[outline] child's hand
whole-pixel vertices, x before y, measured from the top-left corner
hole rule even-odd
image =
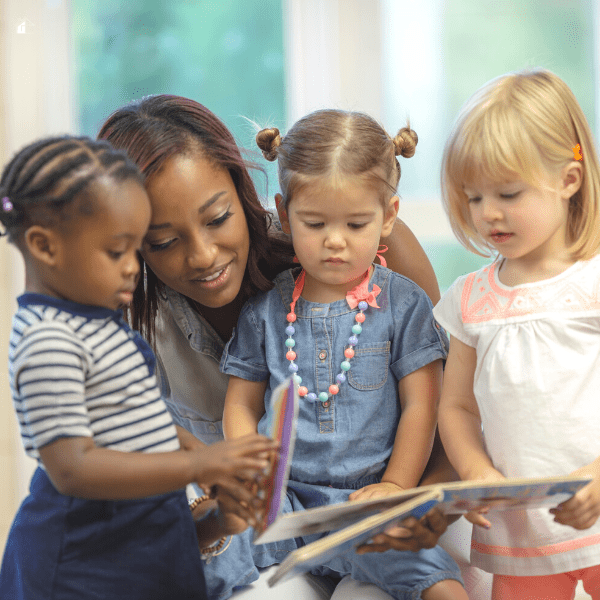
[[[196,473],[195,480],[208,494],[214,485],[222,486],[230,494],[237,498],[245,499],[243,481],[253,481],[262,476],[270,465],[268,458],[271,451],[278,449],[279,443],[257,434],[251,434],[233,440],[221,441],[211,445],[198,448],[192,451],[196,465]],[[249,490],[245,488],[246,493],[250,494]]]
[[[489,529],[491,525],[490,521],[486,519],[483,515],[489,513],[489,507],[484,506],[476,510],[468,512],[463,516],[474,525]],[[506,480],[506,478],[498,471],[492,468],[488,468],[479,476],[472,480],[483,484]]]
[[[578,491],[573,497],[549,511],[555,515],[554,521],[581,530],[587,529],[594,525],[600,515],[600,468],[595,462],[575,471],[571,475],[593,476],[595,478],[591,482]]]
[[[392,527],[384,533],[376,535],[369,543],[361,545],[356,550],[359,555],[372,552],[384,552],[390,549],[394,549],[398,551],[411,551],[416,552],[425,548],[433,548],[437,543],[441,535],[445,532],[448,525],[448,517],[435,507],[418,520],[412,516],[405,520],[400,525]]]
[[[391,482],[380,482],[380,483],[368,485],[354,492],[349,495],[349,500],[366,500],[389,496],[404,490],[405,489]]]

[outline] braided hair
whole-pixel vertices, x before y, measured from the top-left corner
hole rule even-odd
[[[5,229],[0,235],[7,235],[10,242],[23,249],[23,233],[34,224],[50,227],[60,226],[72,219],[75,214],[93,215],[95,208],[94,198],[90,188],[100,177],[108,177],[117,182],[132,178],[143,184],[142,176],[134,163],[129,160],[124,152],[116,150],[106,141],[95,141],[87,137],[60,136],[43,139],[33,143],[20,150],[4,168],[0,181],[0,221]]]

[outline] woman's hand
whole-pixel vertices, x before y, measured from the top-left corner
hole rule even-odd
[[[411,517],[403,521],[401,525],[392,527],[384,533],[376,535],[371,542],[360,546],[356,550],[359,555],[372,552],[384,552],[390,549],[401,551],[411,551],[416,552],[425,548],[433,548],[437,543],[440,537],[446,530],[450,519],[435,507],[419,519]]]
[[[251,495],[249,500],[240,500],[230,495],[224,488],[217,487],[217,499],[219,511],[219,521],[223,531],[223,535],[231,535],[240,533],[246,530],[248,526],[256,527],[261,516],[262,502],[256,495]]]
[[[574,476],[592,476],[593,480],[577,492],[573,497],[549,511],[555,515],[554,521],[581,530],[587,529],[594,525],[600,515],[600,464],[599,466],[600,458],[596,461],[571,473]]]

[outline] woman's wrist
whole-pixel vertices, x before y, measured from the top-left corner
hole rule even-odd
[[[224,528],[222,519],[220,518],[217,506],[216,501],[212,500],[208,500],[195,507],[194,517],[198,542],[200,549],[210,549],[211,546],[216,545],[228,535]],[[207,510],[203,508],[201,516],[196,515],[200,512],[199,507],[206,504]]]

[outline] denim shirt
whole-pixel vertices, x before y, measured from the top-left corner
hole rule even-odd
[[[185,428],[205,443],[209,444],[223,439],[222,426],[223,409],[228,377],[219,371],[219,363],[225,344],[211,326],[191,307],[187,298],[166,286],[161,294],[156,329],[157,376],[163,397],[175,423]]]
[[[437,359],[447,357],[448,340],[445,332],[433,317],[431,303],[425,292],[410,280],[376,264],[369,285],[376,284],[382,289],[376,300],[380,308],[369,307],[345,383],[341,383],[339,393],[331,398],[328,406],[301,397],[294,456],[289,479],[305,483],[353,488],[357,482],[383,473],[393,447],[400,416],[398,384],[400,379]],[[249,300],[242,310],[236,331],[226,346],[221,362],[221,371],[251,381],[268,381],[264,407],[269,411],[271,391],[289,375],[285,331],[297,269],[277,275],[274,289]],[[358,309],[350,309],[345,299],[328,304],[310,302],[300,297],[296,306],[295,335],[298,372],[308,390],[316,393],[326,391],[337,375]],[[259,424],[259,433],[265,433],[267,417],[265,413]]]

